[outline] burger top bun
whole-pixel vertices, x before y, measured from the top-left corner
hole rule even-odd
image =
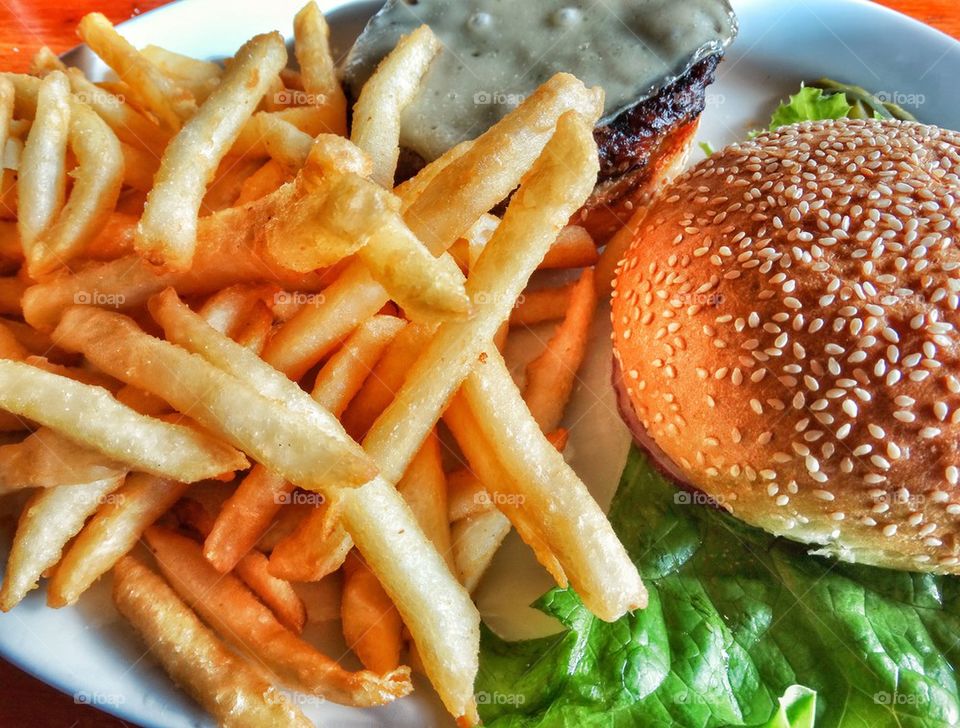
[[[649,211],[618,270],[612,309],[615,355],[622,376],[621,387],[638,425],[672,463],[674,473],[746,522],[849,561],[903,569],[960,573],[960,150],[960,134],[914,123],[845,120],[794,125],[718,152],[678,179]]]

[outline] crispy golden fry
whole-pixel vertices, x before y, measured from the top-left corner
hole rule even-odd
[[[235,204],[247,179],[259,169],[259,160],[243,158],[235,158],[227,157],[220,164],[202,199],[199,213],[201,219],[211,214],[236,206]]]
[[[78,27],[78,33],[82,39],[106,64],[112,68],[126,85],[131,97],[140,105],[151,112],[168,130],[175,131],[197,111],[195,100],[186,90],[176,85],[117,32],[107,18],[99,13],[90,13],[81,20]]]
[[[277,330],[263,350],[263,359],[296,381],[340,343],[361,323],[377,313],[388,299],[388,295],[381,285],[374,280],[364,265],[355,261],[349,265],[330,286]]]
[[[567,578],[562,565],[550,546],[540,528],[538,514],[522,509],[523,498],[519,497],[506,486],[509,477],[498,460],[496,452],[481,432],[463,397],[459,394],[451,403],[444,415],[444,419],[473,470],[484,485],[486,497],[514,526],[525,543],[530,546],[539,561],[561,587],[567,586]],[[483,572],[475,573],[483,561],[478,546],[463,547],[464,552],[472,555],[474,566],[469,570],[478,580]],[[495,530],[492,521],[487,521],[488,530],[483,533],[489,533]],[[484,563],[489,563],[495,553],[489,553]],[[499,544],[490,542],[495,551]]]
[[[480,217],[505,199],[527,173],[553,133],[559,118],[568,111],[579,111],[590,123],[595,122],[602,110],[602,90],[585,88],[579,80],[567,74],[557,74],[544,84],[512,112],[474,141],[467,149],[445,161],[445,166],[430,171],[430,180],[403,214],[414,233],[435,253],[444,250],[465,233]]]
[[[575,284],[571,283],[558,286],[549,287],[525,292],[511,313],[509,321],[511,326],[522,327],[527,327],[564,318],[568,309],[572,292]]]
[[[138,230],[136,243],[138,251],[148,258],[179,270],[188,269],[193,258],[197,235],[197,217],[206,187],[220,163],[238,137],[244,124],[265,92],[268,81],[286,64],[286,51],[280,34],[274,33],[255,37],[241,48],[221,82],[201,107],[166,148]]]
[[[81,352],[101,370],[163,398],[180,411],[195,416],[199,422],[298,484],[313,489],[362,484],[376,471],[369,459],[345,434],[337,421],[291,382],[262,362],[255,354],[216,332],[194,313],[197,325],[182,338],[174,337],[180,343],[195,343],[194,334],[205,339],[195,344],[202,356],[146,334],[130,319],[122,315],[88,307],[69,308],[55,332],[53,339],[66,348]],[[249,374],[265,385],[262,393],[234,375],[246,366],[258,368]],[[179,334],[162,314],[158,314],[169,336]],[[162,300],[153,310],[171,310],[178,304],[174,293],[172,306],[163,306]],[[225,372],[217,364],[229,367]],[[270,399],[275,395],[285,399]]]
[[[154,178],[159,166],[159,159],[152,153],[126,143],[121,143],[120,149],[123,157],[123,184],[143,192],[149,192],[153,185]]]
[[[396,317],[378,315],[367,320],[346,340],[340,350],[334,354],[318,373],[312,394],[315,399],[339,418],[350,402],[359,391],[388,346],[406,325],[404,321]]]
[[[568,225],[561,232],[557,240],[548,252],[540,266],[540,270],[553,269],[580,268],[594,265],[599,257],[595,244],[591,236],[583,227],[576,225]]]
[[[225,335],[235,338],[257,304],[275,297],[279,292],[275,286],[265,284],[263,285],[238,285],[223,289],[210,296],[199,309],[199,314],[212,328]]]
[[[236,565],[234,571],[273,613],[281,624],[296,634],[301,634],[306,621],[306,607],[289,582],[277,578],[269,572],[269,561],[263,553],[252,549]],[[178,502],[174,510],[179,521],[194,530],[202,537],[207,537],[213,528],[214,520],[204,505],[194,499],[185,499]]]
[[[331,117],[330,108],[321,106],[308,106],[287,108],[277,111],[264,111],[256,113],[246,123],[230,152],[231,156],[255,157],[262,158],[270,155],[265,143],[262,125],[267,117],[279,119],[288,122],[304,133],[313,138],[321,134],[328,134],[342,136],[346,133],[345,119],[341,120]]]
[[[211,293],[235,284],[268,282],[293,290],[308,292],[320,290],[337,271],[296,274],[272,263],[263,248],[263,227],[275,211],[273,200],[269,197],[242,208],[225,210],[201,219],[197,254],[191,270],[179,273],[166,272],[135,256],[131,256],[85,268],[73,275],[58,277],[32,287],[24,294],[24,316],[31,325],[42,330],[52,330],[65,308],[78,303],[90,303],[122,309],[135,308],[145,303],[150,296],[171,286],[186,295]]]
[[[107,390],[73,381],[24,363],[2,360],[0,364],[0,408],[42,424],[117,461],[129,464],[135,469],[188,482],[217,477],[248,467],[246,457],[220,441],[182,426],[168,424],[140,415],[116,401]],[[66,398],[72,403],[69,409],[61,407]]]
[[[116,565],[113,595],[115,605],[141,635],[151,651],[174,681],[185,688],[221,725],[236,728],[273,728],[280,725],[292,728],[310,728],[313,724],[277,689],[269,685],[259,672],[237,656],[215,637],[162,579],[131,557],[125,557]]]
[[[17,221],[17,201],[18,193],[17,174],[14,170],[8,169],[0,169],[0,218],[6,221]]]
[[[499,510],[489,509],[466,517],[452,524],[451,529],[452,554],[458,578],[468,591],[473,593],[503,541],[511,530],[511,522]]]
[[[543,432],[553,431],[559,426],[571,394],[577,373],[586,353],[590,330],[596,306],[593,269],[584,270],[570,296],[570,306],[565,319],[548,342],[544,351],[527,366],[524,399],[531,413]]]
[[[141,49],[141,54],[175,82],[179,86],[189,91],[197,103],[202,103],[219,84],[223,73],[223,68],[214,62],[201,60],[173,52],[167,49],[151,44]]]
[[[53,71],[58,71],[65,72],[68,68],[53,51],[48,46],[42,46],[34,55],[31,60],[30,67],[30,73],[35,76],[42,77]]]
[[[25,360],[31,353],[18,337],[14,327],[19,323],[8,319],[0,319],[0,359]]]
[[[499,327],[505,321],[531,275],[573,212],[581,206],[593,189],[598,169],[596,146],[592,136],[592,122],[573,112],[562,116],[555,133],[513,197],[504,217],[480,258],[467,283],[467,290],[476,311],[468,320],[444,322],[408,375],[393,401],[374,423],[364,440],[364,448],[380,466],[383,477],[394,481],[399,480],[409,461],[436,422],[447,403],[478,361]]]
[[[17,230],[17,226],[15,222],[11,221],[0,220],[0,262],[1,270],[5,273],[11,273],[16,271],[20,266],[23,260],[23,250]]]
[[[76,443],[49,428],[40,428],[20,442],[0,446],[0,494],[26,488],[53,488],[58,486],[99,481],[126,474],[128,467],[109,460],[99,453]]]
[[[307,99],[313,106],[325,107],[337,122],[337,127],[344,130],[336,133],[345,133],[347,108],[346,99],[339,81],[329,45],[329,28],[325,19],[315,2],[311,1],[296,14],[294,21],[295,52],[301,71],[299,80],[302,90],[312,97]]]
[[[69,145],[77,161],[77,167],[72,174],[74,181],[68,201],[52,225],[38,236],[32,245],[26,247],[28,271],[35,279],[68,262],[79,254],[101,232],[116,204],[123,181],[124,159],[119,141],[106,123],[91,109],[80,103],[73,103],[70,112]]]
[[[189,486],[185,484],[143,473],[132,473],[118,490],[100,506],[96,513],[71,544],[50,579],[47,592],[47,605],[57,608],[73,604],[98,579],[110,569],[137,544],[145,529],[151,525],[177,501]]]
[[[350,436],[358,440],[362,438],[376,419],[388,405],[402,385],[408,372],[429,341],[433,332],[431,328],[409,322],[386,350],[362,388],[342,416],[344,426]]]
[[[359,556],[354,552],[349,554],[344,564],[344,578],[342,594],[341,613],[342,628],[346,642],[367,669],[380,673],[396,669],[400,663],[400,653],[402,646],[402,623],[398,612],[374,575]]]
[[[419,524],[436,549],[447,561],[452,570],[454,566],[452,559],[448,515],[447,490],[447,481],[444,473],[439,439],[435,430],[425,441],[397,485],[398,490],[414,513]]]
[[[67,68],[66,72],[75,97],[90,107],[106,122],[121,141],[156,157],[170,140],[170,133],[136,110],[121,97],[111,94],[88,80],[81,70],[76,68]]]
[[[422,78],[442,46],[428,26],[424,25],[401,39],[397,45],[381,62],[374,73],[364,85],[353,110],[351,139],[374,160],[373,180],[385,188],[392,188],[399,154],[399,144],[402,113],[419,91]]]
[[[176,591],[218,632],[238,648],[250,653],[290,687],[347,705],[368,706],[385,704],[412,691],[408,668],[402,667],[381,676],[368,671],[349,672],[286,629],[235,575],[218,573],[204,558],[198,545],[186,537],[152,526],[145,533],[147,543],[157,556],[158,565]]]
[[[209,535],[205,539],[204,554],[208,561],[220,572],[230,572],[242,558],[255,547],[260,538],[267,532],[280,509],[291,501],[294,487],[283,478],[260,464],[256,464],[242,481],[235,492],[227,499],[217,517]],[[314,499],[319,497],[315,494],[311,494]]]
[[[293,581],[304,582],[318,581],[339,569],[353,546],[353,542],[341,523],[339,511],[335,504],[326,502],[313,509],[294,531],[276,544],[270,558],[270,574]]]
[[[259,355],[265,345],[273,326],[273,312],[263,301],[256,303],[250,313],[249,318],[241,330],[237,332],[235,339],[240,345]]]
[[[359,488],[343,491],[338,503],[345,528],[384,589],[397,608],[415,643],[426,673],[450,713],[472,725],[479,722],[473,695],[473,687],[478,668],[479,615],[468,594],[453,578],[446,563],[420,529],[412,512],[392,485],[379,477]]]
[[[122,483],[125,476],[123,472],[99,480],[80,482],[43,489],[31,497],[21,515],[8,560],[0,595],[0,611],[8,611],[18,604],[28,592],[37,587],[42,574],[57,563],[66,544],[79,532],[88,516]]]
[[[70,128],[71,106],[69,83],[63,73],[53,72],[41,81],[37,94],[36,117],[26,141],[23,152],[18,180],[18,230],[27,258],[30,259],[37,239],[52,226],[64,203],[66,180],[66,158]]]
[[[289,173],[294,174],[305,165],[313,142],[313,138],[288,121],[267,112],[260,112],[257,116],[262,137],[262,141],[270,157],[282,165]]]
[[[602,620],[614,621],[628,611],[646,606],[647,594],[637,571],[606,518],[582,482],[546,438],[525,405],[499,353],[490,352],[485,363],[475,369],[464,385],[462,394],[473,414],[473,420],[479,432],[496,452],[507,478],[501,487],[519,496],[519,509],[537,515],[537,525],[585,605]]]
[[[274,159],[270,159],[261,166],[259,170],[245,180],[235,204],[237,206],[241,206],[259,199],[274,192],[292,179],[286,168]]]

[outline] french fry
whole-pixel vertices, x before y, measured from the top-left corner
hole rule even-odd
[[[21,514],[0,590],[0,611],[8,611],[18,604],[29,591],[36,588],[42,574],[57,563],[67,542],[79,532],[88,516],[92,514],[108,495],[122,484],[125,472],[98,480],[61,485],[39,491],[31,497]]]
[[[268,668],[287,686],[343,704],[362,706],[383,705],[412,691],[408,668],[402,667],[381,676],[368,671],[349,672],[302,640],[278,622],[268,608],[261,604],[235,575],[218,573],[203,557],[198,545],[186,537],[155,527],[149,527],[145,533],[147,544],[157,557],[158,565],[173,587],[216,631],[238,648],[251,654]]]
[[[199,315],[213,328],[223,334],[234,338],[257,303],[266,301],[276,296],[278,292],[276,286],[266,285],[238,285],[222,289],[208,298],[199,309]]]
[[[363,439],[364,447],[379,464],[384,478],[396,482],[457,389],[478,361],[482,362],[485,347],[509,314],[531,275],[572,213],[582,205],[592,191],[598,170],[596,147],[591,131],[593,122],[573,112],[562,116],[555,133],[515,194],[501,222],[467,281],[467,290],[476,312],[466,321],[445,321],[408,374],[403,386]]]
[[[584,270],[571,293],[569,309],[565,319],[548,342],[544,351],[527,366],[524,399],[535,420],[543,432],[554,431],[559,425],[571,394],[578,370],[586,353],[590,328],[596,307],[593,269]]]
[[[152,156],[156,159],[169,141],[170,133],[136,110],[121,97],[113,95],[95,85],[77,68],[68,68],[66,72],[73,92],[76,97],[95,111],[110,127],[121,141]]]
[[[476,588],[500,546],[511,530],[511,522],[499,510],[491,509],[465,517],[451,525],[452,556],[455,563],[457,576],[466,589],[472,593]]]
[[[120,487],[104,502],[68,548],[49,581],[47,592],[47,606],[58,608],[75,603],[84,592],[137,544],[145,529],[171,508],[189,487],[189,485],[143,473],[131,473]]]
[[[609,299],[612,289],[612,285],[620,263],[629,247],[636,238],[637,231],[645,219],[648,207],[644,206],[636,210],[629,220],[607,243],[596,265],[596,288],[598,296],[603,300]]]
[[[25,143],[18,180],[18,231],[27,259],[31,258],[35,242],[54,222],[64,203],[66,180],[66,158],[70,126],[71,107],[69,83],[63,73],[53,72],[42,80],[37,92],[36,117]]]
[[[373,573],[356,553],[349,553],[344,564],[344,578],[342,594],[341,618],[344,636],[348,645],[359,658],[364,667],[378,673],[384,673],[396,669],[400,663],[400,653],[402,646],[402,624],[399,614]]]
[[[223,68],[214,62],[201,60],[173,52],[167,49],[151,44],[141,49],[141,54],[175,82],[179,86],[189,91],[197,103],[202,103],[219,84],[223,73]]]
[[[193,258],[197,235],[197,217],[206,187],[220,163],[238,137],[244,124],[265,92],[268,81],[286,64],[286,49],[278,33],[254,37],[241,48],[220,83],[201,107],[165,149],[157,174],[138,228],[136,243],[138,252],[152,260],[180,270],[188,268]]]
[[[19,268],[23,260],[23,250],[15,222],[11,221],[0,220],[0,267],[3,273],[13,273]]]
[[[27,358],[31,353],[24,345],[17,336],[14,327],[19,322],[3,319],[0,325],[0,358],[4,359],[23,360]]]
[[[12,82],[6,77],[0,76],[0,151],[4,151],[10,136],[10,126],[13,116],[15,101],[15,89]]]
[[[169,130],[176,131],[196,112],[196,104],[189,92],[176,85],[117,32],[107,18],[99,13],[89,13],[78,24],[78,35],[127,85],[127,90],[139,105],[148,110]]]
[[[240,345],[258,354],[262,351],[272,330],[273,322],[273,312],[263,301],[256,303],[250,313],[249,318],[245,323],[241,330],[237,332],[235,339]]]
[[[149,192],[153,185],[154,178],[159,166],[159,159],[152,153],[126,143],[121,143],[120,149],[123,159],[123,183],[126,185],[142,192]]]
[[[396,46],[383,60],[365,84],[354,107],[351,140],[374,160],[373,180],[385,188],[392,188],[399,154],[401,115],[420,89],[422,79],[442,45],[426,24],[401,39]]]
[[[337,485],[349,486],[363,483],[376,471],[371,462],[345,434],[337,421],[291,382],[264,364],[255,354],[218,333],[193,313],[195,326],[189,335],[207,336],[199,347],[203,357],[145,333],[130,319],[122,315],[88,307],[68,308],[55,332],[53,339],[70,350],[81,351],[92,364],[121,380],[164,398],[179,411],[195,416],[198,421],[299,485],[319,489]],[[266,396],[235,377],[245,365],[257,370],[250,375],[265,383]],[[171,310],[174,305],[163,307],[162,300],[154,310]],[[233,371],[219,369],[216,364],[227,364]],[[175,333],[171,325],[166,329],[168,336]],[[274,393],[284,400],[268,398]]]
[[[40,428],[20,442],[0,446],[0,494],[26,488],[52,488],[64,485],[102,481],[127,474],[127,466],[109,460],[99,453],[76,443],[49,428]]]
[[[426,673],[450,713],[472,726],[479,722],[473,695],[473,687],[478,668],[479,615],[468,594],[453,578],[446,563],[420,529],[414,515],[393,486],[379,477],[359,488],[342,491],[338,501],[344,526],[354,541],[359,551],[400,613],[412,636]]]
[[[364,265],[354,262],[349,265],[312,305],[307,305],[277,330],[268,342],[263,352],[263,359],[296,381],[339,344],[361,323],[377,313],[388,299],[388,294],[372,277]]]
[[[548,141],[553,136],[559,117],[573,109],[591,121],[597,120],[602,110],[602,92],[598,89],[588,89],[578,80],[568,74],[557,74],[541,86],[517,108],[479,137],[459,156],[452,159],[442,168],[430,173],[435,175],[406,210],[404,216],[416,236],[434,253],[444,250],[465,233],[479,218],[506,198],[530,169]]]
[[[583,227],[576,225],[568,225],[561,232],[557,240],[546,255],[540,266],[540,270],[555,269],[580,268],[594,265],[599,257],[596,246],[591,236]]]
[[[326,108],[336,122],[336,129],[343,129],[332,133],[345,134],[347,105],[345,96],[339,81],[329,45],[329,29],[325,18],[312,0],[297,13],[294,19],[295,52],[301,71],[299,80],[302,90],[312,96],[312,105]]]
[[[563,566],[540,528],[538,514],[524,509],[522,505],[523,497],[511,492],[507,484],[510,476],[503,468],[489,442],[481,433],[474,417],[462,396],[458,395],[450,404],[444,415],[444,419],[473,470],[484,485],[486,500],[504,515],[514,526],[525,543],[530,547],[541,564],[561,587],[567,587],[567,578]],[[471,571],[475,571],[483,560],[479,558],[479,548],[474,546],[463,548],[464,552],[472,553],[475,564]],[[493,521],[486,521],[488,529],[484,533],[503,530],[493,528]],[[494,553],[489,553],[485,563],[491,561]],[[499,545],[491,543],[495,551]],[[482,573],[474,574],[478,580]]]
[[[128,256],[102,264],[89,266],[72,275],[58,277],[31,287],[24,295],[24,317],[36,328],[49,331],[55,326],[64,309],[74,304],[95,303],[121,309],[135,308],[145,303],[150,296],[172,286],[185,295],[203,295],[240,283],[270,283],[289,289],[307,292],[322,289],[337,270],[296,274],[272,263],[263,248],[263,225],[276,211],[271,199],[266,198],[243,208],[229,209],[201,219],[197,254],[191,271],[177,273],[164,271],[135,256]]]
[[[350,402],[361,388],[385,350],[405,326],[405,322],[397,317],[377,315],[369,319],[358,327],[318,373],[312,394],[315,399],[339,418]]]
[[[582,482],[546,438],[525,405],[499,353],[492,351],[483,366],[477,366],[462,388],[462,394],[472,413],[477,431],[493,448],[507,477],[499,487],[516,495],[519,509],[537,515],[537,525],[573,586],[591,612],[606,621],[616,620],[627,611],[646,606],[647,594],[640,577],[606,518]]]
[[[241,453],[213,438],[183,426],[167,424],[141,415],[119,403],[104,389],[80,383],[20,362],[0,360],[0,408],[29,419],[62,433],[70,439],[139,470],[188,482],[217,477],[248,467],[247,460]],[[61,407],[64,400],[71,401],[71,408]]]
[[[123,180],[124,158],[119,141],[106,123],[91,109],[80,103],[73,103],[70,112],[69,145],[77,161],[77,168],[73,173],[74,183],[67,203],[51,226],[39,235],[32,245],[26,247],[28,272],[35,279],[68,262],[75,257],[101,232],[116,204]]]
[[[313,138],[321,134],[328,134],[342,136],[347,132],[345,118],[341,119],[331,115],[331,108],[323,106],[288,107],[277,111],[261,111],[256,113],[245,124],[238,138],[231,149],[230,156],[265,158],[269,156],[262,129],[262,123],[266,117],[279,119],[290,123],[302,132]]]
[[[68,68],[55,53],[47,46],[42,46],[34,55],[31,60],[30,67],[30,73],[35,76],[42,77],[53,71],[58,71],[65,72]]]
[[[271,574],[287,580],[301,582],[315,582],[338,570],[343,564],[353,544],[349,534],[345,531],[340,519],[340,513],[335,503],[325,502],[313,509],[291,534],[277,543],[271,554],[269,569]]]
[[[309,728],[313,725],[280,691],[269,685],[259,672],[237,656],[215,637],[162,579],[131,557],[124,557],[114,569],[113,600],[118,610],[141,635],[153,654],[176,683],[183,686],[221,725],[234,727],[265,728],[281,725],[293,728]]]
[[[358,440],[362,438],[376,419],[388,405],[402,385],[408,372],[428,342],[433,332],[431,328],[409,322],[391,343],[362,387],[343,414],[341,419],[348,434]]]
[[[265,112],[261,112],[257,115],[262,136],[262,141],[270,157],[275,161],[281,164],[289,173],[294,174],[305,164],[313,142],[313,138],[289,122],[280,117]]]
[[[550,287],[529,291],[525,291],[510,315],[510,325],[516,327],[527,327],[564,318],[569,306],[574,283]]]
[[[241,192],[244,183],[259,167],[259,160],[227,157],[218,166],[213,178],[203,195],[199,212],[200,218],[233,207]]]
[[[285,167],[275,160],[271,159],[264,163],[259,170],[245,180],[235,204],[237,206],[241,206],[259,199],[273,192],[292,179]]]
[[[259,551],[251,550],[236,564],[235,573],[260,599],[271,610],[282,625],[296,634],[301,634],[306,620],[306,607],[289,582],[277,578],[269,573],[267,557]],[[191,499],[178,501],[174,510],[178,519],[195,531],[202,537],[207,537],[213,528],[214,520],[203,504]]]
[[[415,515],[419,524],[436,549],[447,561],[452,570],[454,566],[452,558],[448,516],[447,489],[447,482],[443,467],[439,440],[435,430],[425,441],[397,485],[398,490]]]

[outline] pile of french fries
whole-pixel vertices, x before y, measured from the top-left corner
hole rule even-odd
[[[291,71],[280,33],[255,36],[221,67],[153,46],[136,50],[98,13],[82,18],[78,34],[116,75],[96,84],[46,50],[37,54],[31,75],[0,74],[0,432],[0,496],[25,497],[0,590],[0,610],[10,610],[46,577],[49,606],[71,606],[102,576],[112,571],[115,604],[173,678],[223,725],[310,725],[277,686],[353,706],[381,706],[411,692],[411,667],[426,674],[450,713],[466,726],[479,722],[472,690],[478,667],[479,616],[470,596],[512,526],[560,586],[572,585],[595,615],[609,621],[646,604],[645,587],[602,512],[562,455],[567,434],[560,424],[585,350],[597,297],[595,245],[583,228],[568,224],[595,186],[598,164],[592,130],[602,110],[602,94],[568,75],[557,74],[492,129],[452,150],[395,188],[401,116],[441,46],[426,26],[402,40],[363,89],[351,112],[336,77],[325,20],[312,1],[293,21],[298,71]],[[363,668],[353,671],[304,640],[304,585],[336,579],[343,636]],[[512,327],[560,321],[519,390],[500,355]],[[574,283],[526,292],[539,269],[583,269]]]

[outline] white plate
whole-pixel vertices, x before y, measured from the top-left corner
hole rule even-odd
[[[960,73],[960,44],[935,30],[863,0],[734,0],[741,21],[741,34],[720,69],[717,83],[711,87],[699,137],[719,146],[744,138],[746,130],[764,125],[774,105],[804,79],[828,76],[882,92],[927,122],[960,129],[960,104],[954,94]],[[212,724],[207,717],[170,683],[114,612],[106,583],[98,585],[74,609],[47,610],[42,589],[34,593],[12,613],[0,616],[0,656],[68,694],[143,726],[177,727]],[[234,0],[228,4],[214,0],[183,0],[129,21],[121,26],[125,35],[137,46],[153,43],[199,57],[227,57],[249,36],[275,27],[290,38],[293,16],[304,0]],[[570,410],[572,463],[604,506],[613,494],[629,440],[617,416],[609,386],[608,327],[604,311],[594,334],[595,344]],[[551,585],[524,546],[512,536],[498,555],[493,569],[476,596],[486,621],[507,636],[514,637],[551,629],[537,613],[524,607]],[[427,725],[451,725],[430,690],[421,685],[416,695],[383,709],[361,711],[333,705],[303,705],[308,715],[323,725],[420,727]],[[343,52],[378,2],[319,0],[334,25],[335,47]],[[514,347],[514,360],[521,362],[537,336],[532,332]],[[87,52],[77,50],[68,59],[95,71],[98,67]]]

